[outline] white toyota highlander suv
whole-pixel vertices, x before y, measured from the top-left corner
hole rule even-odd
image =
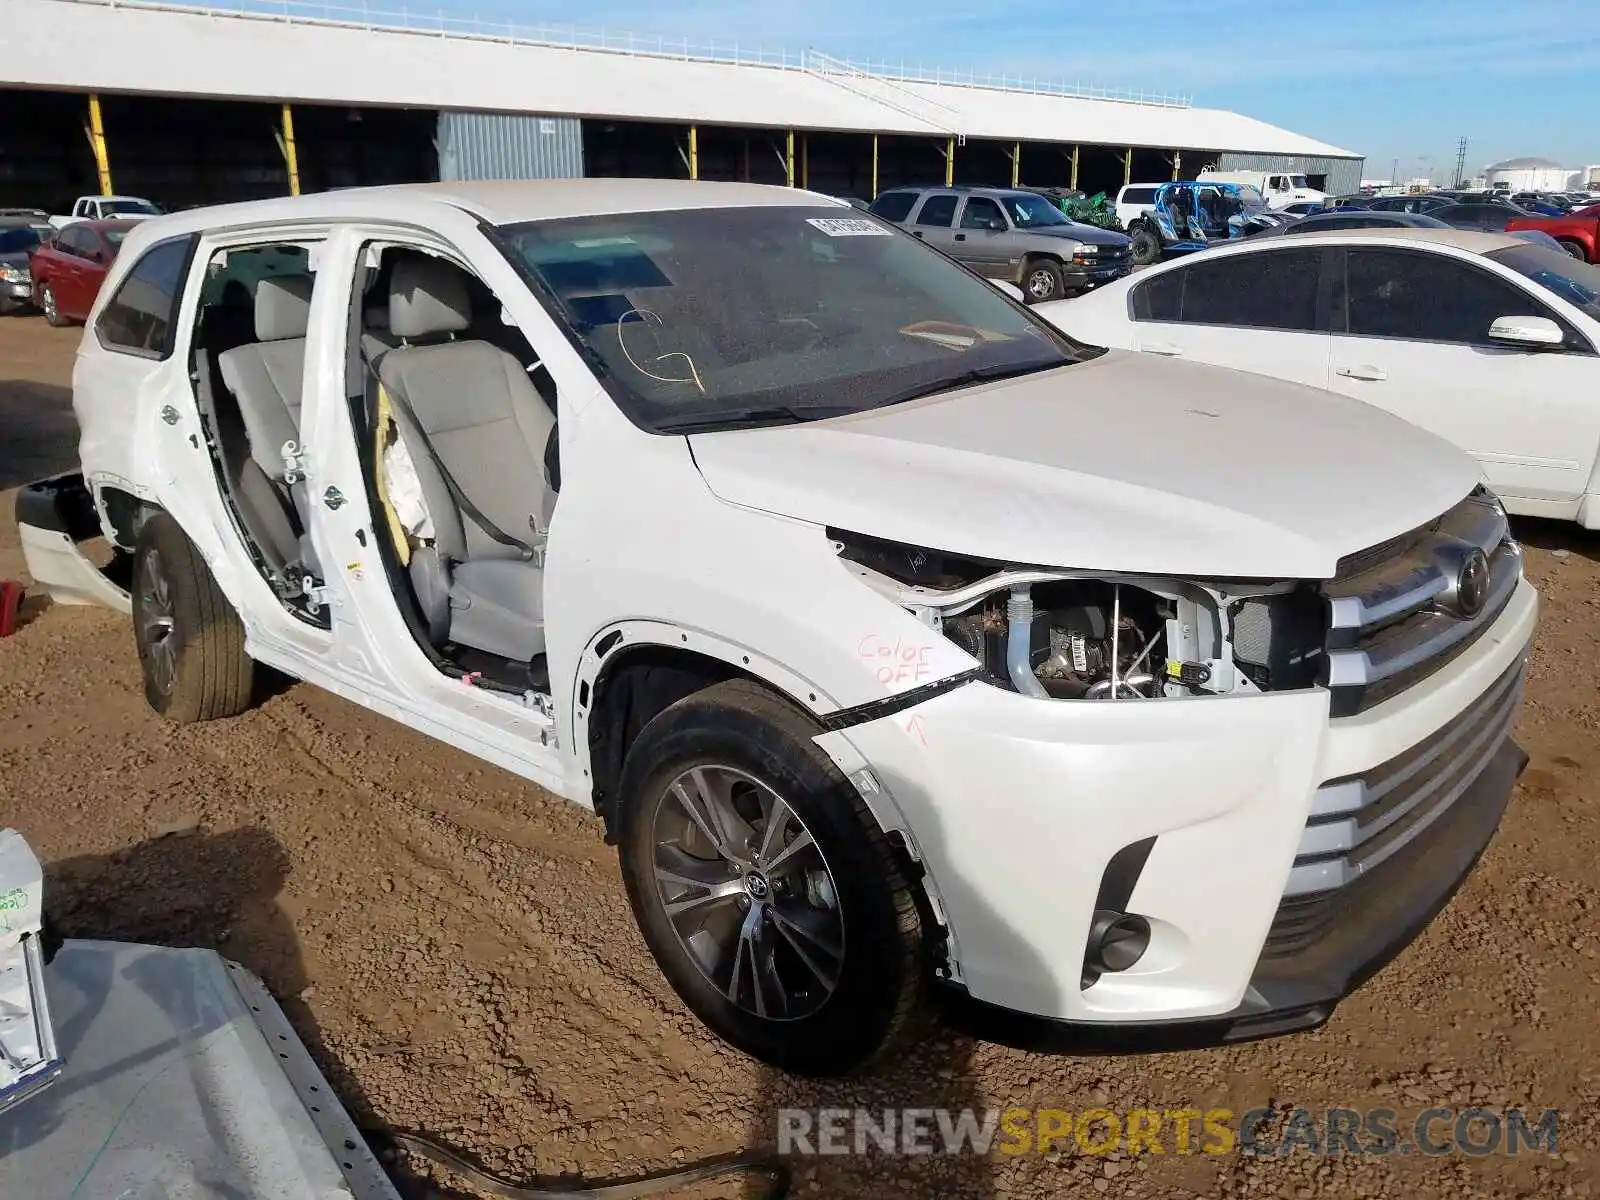
[[[230,717],[249,705],[256,663],[324,687],[599,812],[649,946],[683,1001],[724,1039],[786,1070],[843,1073],[897,1045],[933,997],[988,1036],[1034,1044],[1146,1047],[1232,1040],[1309,1027],[1423,928],[1489,843],[1525,758],[1509,737],[1538,606],[1501,508],[1460,450],[1373,407],[1276,381],[1080,344],[914,238],[809,192],[732,184],[593,180],[352,190],[155,217],[133,229],[90,317],[73,374],[83,471],[25,489],[17,504],[30,572],[57,596],[130,609],[149,702],[173,721]],[[78,544],[100,534],[118,553],[97,572]]]

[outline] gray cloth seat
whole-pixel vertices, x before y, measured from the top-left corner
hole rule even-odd
[[[556,419],[516,358],[488,341],[443,340],[468,328],[472,316],[466,281],[460,269],[442,260],[417,256],[396,263],[390,287],[389,332],[403,343],[376,358],[378,378],[392,399],[395,419],[415,469],[434,529],[434,545],[412,555],[411,579],[434,638],[526,663],[544,652],[541,551],[556,499],[544,471],[544,452]],[[468,512],[458,503],[449,481],[466,497]]]
[[[315,567],[309,540],[310,497],[304,480],[285,484],[283,446],[290,441],[299,444],[306,341],[313,281],[310,275],[266,276],[257,284],[254,301],[255,340],[221,353],[217,362],[223,381],[236,399],[249,443],[250,457],[274,487],[286,493],[299,519],[296,553],[284,555]]]

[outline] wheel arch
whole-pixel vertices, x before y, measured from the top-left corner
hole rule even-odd
[[[628,748],[644,725],[667,706],[714,684],[737,678],[749,679],[818,723],[819,736],[824,730],[820,719],[840,706],[818,686],[766,656],[707,632],[659,621],[632,620],[613,623],[597,632],[585,646],[573,675],[568,700],[570,742],[580,778],[590,789],[592,805],[605,822],[607,841],[615,839],[616,787]]]

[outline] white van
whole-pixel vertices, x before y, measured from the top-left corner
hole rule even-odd
[[[1253,185],[1260,190],[1272,209],[1282,209],[1292,204],[1304,202],[1323,203],[1327,200],[1327,193],[1310,187],[1304,174],[1283,172],[1242,171],[1234,172],[1204,170],[1196,177],[1203,182],[1228,182]]]

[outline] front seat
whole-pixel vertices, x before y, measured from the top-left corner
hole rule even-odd
[[[418,255],[398,260],[389,288],[389,334],[402,343],[377,357],[376,370],[415,468],[435,533],[433,552],[412,555],[411,579],[435,643],[452,643],[526,663],[544,652],[541,555],[555,499],[543,463],[556,418],[515,357],[485,340],[454,340],[470,324],[472,313],[464,272],[444,260]]]

